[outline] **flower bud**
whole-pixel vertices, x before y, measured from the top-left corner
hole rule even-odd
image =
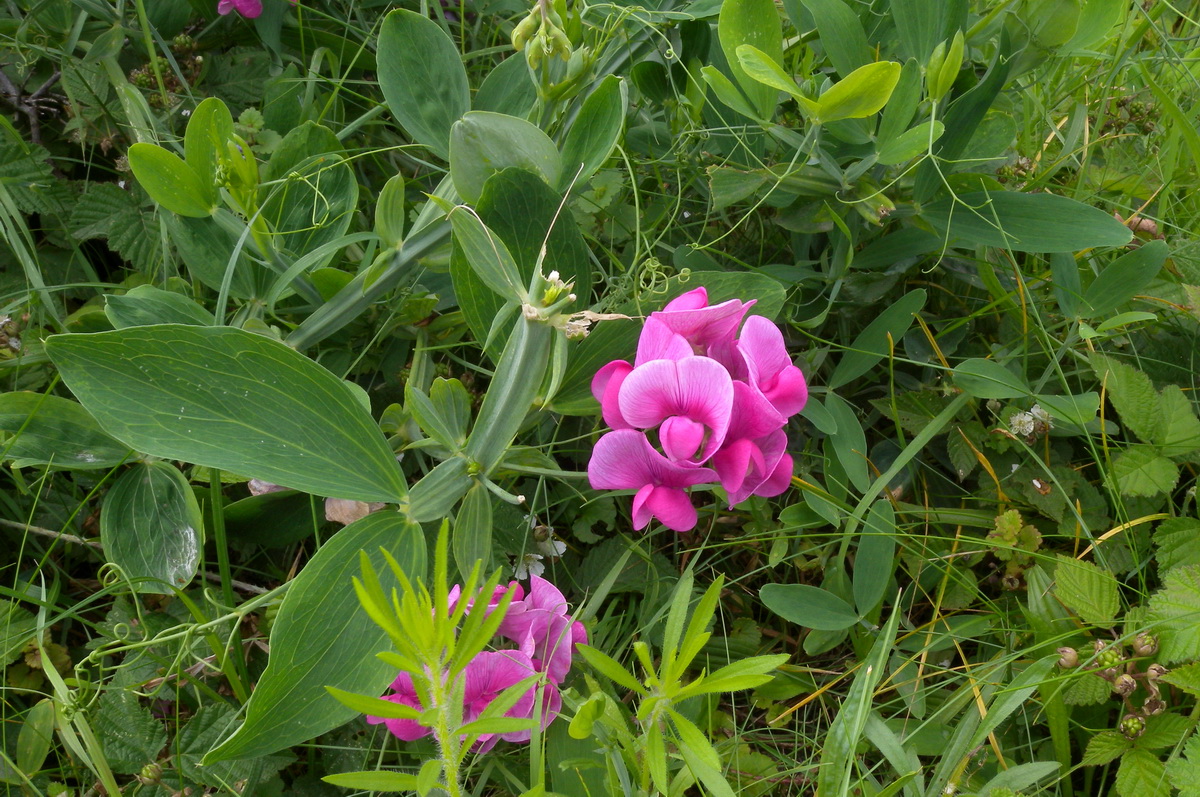
[[[1145,722],[1143,718],[1135,714],[1127,714],[1121,721],[1119,725],[1120,732],[1128,738],[1133,739],[1139,737],[1145,730]]]
[[[1127,697],[1133,693],[1137,686],[1137,681],[1130,675],[1125,673],[1117,676],[1112,683],[1112,691],[1122,697]]]
[[[1148,697],[1143,704],[1143,710],[1145,714],[1149,716],[1161,714],[1166,709],[1166,702],[1157,697]]]
[[[1132,648],[1135,655],[1142,656],[1150,656],[1157,652],[1158,648],[1158,641],[1157,636],[1144,632],[1140,632],[1136,637],[1132,644]]]
[[[1058,662],[1059,668],[1068,669],[1078,666],[1079,662],[1079,654],[1074,648],[1068,647],[1059,647],[1056,652],[1061,656]]]

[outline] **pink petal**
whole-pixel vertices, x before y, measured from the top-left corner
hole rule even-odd
[[[685,293],[668,302],[664,309],[668,311],[677,310],[692,310],[707,307],[708,303],[707,296],[707,291],[705,287],[701,286]]]
[[[711,358],[695,356],[681,360],[654,360],[637,367],[625,379],[618,398],[621,416],[636,428],[652,428],[673,415],[682,416],[708,427],[710,437],[697,461],[704,461],[721,445],[729,425],[733,402],[733,384],[726,369]]]
[[[691,345],[684,337],[678,334],[659,318],[652,314],[647,320],[640,335],[635,363],[635,367],[656,359],[666,359],[675,360],[696,355]]]
[[[764,395],[779,412],[788,417],[801,411],[807,403],[808,393],[807,383],[800,369],[790,365],[775,377],[774,382],[763,390]]]
[[[622,384],[634,367],[622,360],[617,360],[609,363],[598,370],[591,383],[592,394],[601,405],[603,418],[610,427],[616,429],[627,429],[632,427],[620,416],[617,397]]]
[[[705,427],[701,424],[686,418],[678,416],[672,416],[663,421],[659,430],[659,439],[663,449],[669,459],[676,461],[687,460],[695,456],[700,449],[705,437]]]
[[[736,441],[723,449],[729,448],[729,455],[721,460],[725,473],[718,469],[723,478],[722,484],[726,489],[731,508],[753,494],[762,494],[757,491],[770,479],[785,454],[787,443],[786,434],[780,429],[766,436],[753,441]],[[789,457],[784,485],[778,492],[785,490],[791,475],[791,461]],[[722,451],[713,457],[715,464]],[[737,469],[740,465],[745,469],[739,473]]]
[[[722,447],[713,457],[712,464],[720,479],[722,487],[730,494],[732,503],[732,495],[741,488],[746,481],[752,465],[752,459],[757,460],[754,464],[761,473],[764,467],[761,452],[753,442],[747,439],[739,439]]]
[[[219,0],[217,10],[220,15],[227,15],[235,9],[234,0]]]
[[[262,7],[261,0],[234,0],[236,6],[239,12],[243,17],[250,18],[256,18],[262,14]]]
[[[406,719],[383,718],[367,715],[366,719],[369,724],[384,724],[393,735],[404,741],[414,741],[431,734],[433,729],[420,725],[416,720]],[[392,684],[393,694],[384,695],[382,699],[408,706],[419,711],[423,709],[416,694],[410,673],[401,671]]]
[[[800,411],[807,401],[807,385],[801,371],[793,365],[779,328],[767,319],[759,316],[752,316],[746,320],[737,342],[737,348],[750,369],[751,379],[777,410],[785,416],[790,416]]]
[[[661,320],[676,333],[682,336],[699,352],[707,352],[708,348],[732,340],[745,314],[755,302],[744,302],[734,299],[713,306],[697,305],[697,291],[693,291],[668,304],[664,310],[653,313],[651,317]],[[675,304],[686,297],[685,301]]]
[[[774,497],[785,492],[790,485],[793,471],[793,461],[790,455],[785,454],[780,459],[772,473],[759,487],[754,490],[754,494],[764,497]]]
[[[562,702],[561,695],[557,687],[553,684],[545,684],[542,689],[541,721],[540,726],[543,731],[560,713]],[[499,735],[502,739],[513,742],[530,742],[532,731],[516,731]]]
[[[679,489],[663,487],[651,487],[648,492],[640,490],[634,500],[635,529],[643,528],[648,522],[650,516],[657,517],[663,525],[675,531],[680,532],[691,530],[697,523],[697,513],[687,493]],[[644,518],[645,522],[638,523],[639,514]]]
[[[780,429],[786,424],[786,419],[757,388],[736,379],[733,383],[734,393],[734,400],[731,412],[731,421],[725,436],[726,441],[735,440],[740,438],[757,439]]]
[[[526,603],[530,609],[539,609],[565,616],[568,607],[565,598],[556,586],[546,579],[534,574],[531,578],[530,594]]]
[[[589,482],[594,489],[639,489],[646,485],[662,485],[675,488],[681,488],[708,482],[716,482],[716,473],[709,468],[689,467],[673,463],[653,448],[644,433],[634,430],[619,430],[604,434],[595,445],[588,467]]]
[[[521,651],[480,652],[464,669],[465,678],[463,692],[464,707],[463,722],[475,721],[499,693],[536,673],[531,659]],[[534,699],[533,692],[530,688],[505,715],[512,717],[528,716]]]

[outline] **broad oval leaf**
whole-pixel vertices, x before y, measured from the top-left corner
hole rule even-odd
[[[221,182],[218,176],[219,166],[226,158],[227,146],[234,134],[233,121],[229,110],[223,101],[215,97],[209,97],[196,106],[188,121],[184,139],[184,148],[186,162],[203,184],[211,188],[211,201],[216,202],[216,187]]]
[[[973,358],[965,361],[955,368],[953,372],[955,382],[963,391],[976,398],[989,399],[1003,399],[1016,398],[1028,395],[1031,391],[1026,382],[996,361],[977,358]]]
[[[1088,248],[1125,245],[1133,238],[1130,229],[1103,211],[1066,197],[1047,193],[991,192],[982,191],[939,200],[923,207],[920,214],[939,234],[949,237],[952,243],[971,246],[992,246],[1018,252],[1052,253],[1077,251]]]
[[[134,582],[133,589],[138,592],[169,594],[188,585],[197,571],[202,543],[202,516],[194,493],[187,481],[175,467],[163,462],[136,463],[119,478],[105,498],[100,519],[101,540],[107,560],[116,565]]]
[[[865,118],[881,110],[889,99],[900,77],[901,65],[895,62],[886,61],[868,64],[858,68],[824,92],[817,100],[817,115],[820,122],[825,123],[845,119]]]
[[[628,106],[628,87],[620,77],[609,74],[584,102],[563,142],[561,161],[562,169],[558,187],[565,192],[572,185],[583,186],[608,159],[620,139]]]
[[[393,115],[412,138],[445,160],[449,159],[450,128],[470,109],[470,96],[466,72],[456,47],[439,25],[423,15],[404,9],[397,9],[387,15],[380,30],[378,49],[378,79],[381,91]]]
[[[46,351],[75,395],[107,432],[133,448],[155,456],[210,466],[320,495],[363,501],[399,502],[406,496],[405,480],[381,431],[344,383],[324,368],[277,341],[234,328],[157,325],[84,335],[56,335],[47,340]]]
[[[750,45],[763,52],[768,59],[775,63],[783,63],[782,28],[778,11],[773,0],[724,0],[721,6],[718,22],[718,39],[731,73],[748,99],[750,107],[754,111],[753,118],[768,119],[772,116],[778,96],[777,88],[763,84],[747,74],[742,67],[737,54],[737,48],[741,45]]]
[[[903,163],[932,150],[932,143],[937,141],[944,132],[944,124],[935,120],[922,123],[887,141],[879,147],[877,161],[884,165],[894,165]]]
[[[87,410],[77,402],[60,397],[29,392],[0,394],[0,457],[28,464],[49,465],[74,469],[109,469],[126,460],[131,454],[130,447],[108,435]]]
[[[392,554],[410,581],[426,577],[426,544],[422,529],[395,512],[382,510],[346,526],[319,549],[289,587],[271,631],[269,663],[246,706],[246,721],[236,732],[204,757],[204,765],[223,760],[261,756],[307,741],[351,719],[356,714],[327,693],[326,685],[361,694],[381,694],[396,670],[373,655],[389,647],[388,637],[361,608],[350,579],[360,573],[359,550],[366,552],[387,594],[397,585],[380,548]]]
[[[1156,277],[1164,264],[1168,254],[1167,244],[1161,240],[1155,240],[1144,244],[1133,250],[1122,255],[1102,270],[1084,293],[1084,303],[1087,308],[1083,315],[1090,319],[1111,314],[1116,309],[1130,300]]]
[[[182,216],[202,218],[209,216],[216,210],[216,192],[213,183],[205,183],[192,168],[176,155],[157,145],[143,142],[132,144],[127,153],[130,167],[139,183],[156,203],[169,210]]]
[[[765,606],[773,612],[788,621],[807,628],[829,631],[837,631],[849,628],[859,621],[859,616],[846,601],[823,589],[809,585],[785,584],[767,584],[760,591],[760,596]]]
[[[881,601],[894,572],[894,559],[896,544],[896,519],[891,503],[886,500],[879,500],[872,505],[866,518],[855,557],[852,583],[855,606],[864,615],[872,611]]]
[[[473,111],[466,114],[452,126],[450,137],[450,169],[456,191],[462,198],[471,203],[478,201],[483,191],[484,185],[491,176],[510,167],[522,168],[540,176],[550,185],[558,185],[562,171],[562,161],[555,143],[538,127],[523,119],[495,112]]]
[[[105,314],[116,330],[128,327],[172,323],[199,326],[212,326],[216,319],[210,312],[186,296],[151,285],[139,285],[123,295],[105,295]]]

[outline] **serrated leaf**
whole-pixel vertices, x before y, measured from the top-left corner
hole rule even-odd
[[[1146,718],[1146,728],[1143,734],[1135,740],[1134,746],[1141,749],[1152,750],[1160,750],[1174,747],[1180,743],[1195,725],[1194,721],[1179,714],[1171,713],[1158,714]]]
[[[1167,664],[1200,659],[1200,566],[1177,568],[1168,572],[1164,578],[1163,588],[1150,598],[1148,620],[1158,630],[1160,637],[1160,649],[1159,660]]]
[[[91,726],[102,745],[107,762],[114,772],[121,774],[136,774],[146,765],[154,762],[168,739],[163,724],[154,719],[148,708],[142,706],[131,692],[115,689],[105,692],[99,699],[97,712],[91,717]]]
[[[1179,566],[1200,565],[1200,520],[1182,517],[1169,519],[1162,522],[1155,531],[1153,539],[1156,552],[1155,556],[1161,570],[1166,571]]]
[[[1174,488],[1179,476],[1178,468],[1175,463],[1159,454],[1152,446],[1134,445],[1122,452],[1113,463],[1111,475],[1118,490],[1124,495],[1148,497],[1168,492]]]
[[[1193,735],[1186,743],[1182,756],[1171,759],[1166,766],[1167,776],[1174,787],[1180,790],[1178,797],[1200,797],[1200,736]]]
[[[1093,737],[1089,741],[1081,763],[1085,766],[1097,766],[1106,764],[1116,759],[1132,748],[1132,742],[1123,735],[1114,731],[1104,731]],[[1096,680],[1102,683],[1098,677]]]
[[[4,141],[0,145],[0,180],[20,210],[27,213],[51,213],[63,211],[71,200],[71,191],[64,182],[54,177],[51,165],[48,161],[49,152],[41,146]]]
[[[142,273],[153,273],[162,259],[162,246],[156,214],[152,208],[145,208],[141,197],[133,192],[124,190],[111,183],[92,183],[82,195],[77,198],[71,212],[70,225],[75,237],[81,239],[106,238],[110,249],[118,253]]]
[[[1191,663],[1173,669],[1161,676],[1161,680],[1177,687],[1194,696],[1200,696],[1200,663]]]
[[[1055,577],[1055,594],[1064,604],[1086,622],[1110,628],[1114,624],[1119,605],[1118,585],[1114,577],[1094,564],[1059,554]]]
[[[1165,767],[1156,755],[1144,750],[1135,749],[1129,751],[1122,757],[1116,780],[1116,790],[1121,797],[1170,797],[1171,790],[1167,781]]]
[[[1108,682],[1091,673],[1083,673],[1073,678],[1070,684],[1063,692],[1063,702],[1069,705],[1095,705],[1106,701],[1111,694],[1111,688]]]
[[[1093,353],[1090,360],[1093,371],[1104,386],[1109,400],[1117,410],[1123,426],[1148,443],[1154,440],[1160,427],[1159,398],[1149,378],[1139,370],[1102,354]]]
[[[180,731],[173,744],[175,754],[174,759],[181,772],[198,783],[212,787],[231,786],[242,781],[246,794],[255,794],[258,782],[294,760],[290,753],[264,756],[200,765],[203,755],[237,720],[237,712],[231,704],[209,703],[202,706]]]
[[[1191,402],[1178,385],[1169,385],[1160,393],[1160,409],[1161,419],[1157,433],[1153,441],[1164,455],[1170,457],[1184,456],[1200,449],[1200,419],[1197,418]]]

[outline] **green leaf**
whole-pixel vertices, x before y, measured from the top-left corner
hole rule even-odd
[[[157,324],[172,323],[201,326],[212,326],[216,321],[211,313],[186,296],[150,285],[139,285],[124,295],[105,295],[105,315],[116,329]]]
[[[76,402],[60,397],[35,393],[19,392],[0,394],[0,447],[0,458],[26,463],[76,469],[109,469],[126,460],[131,454],[129,447],[105,433],[89,412]]]
[[[52,698],[45,698],[35,703],[25,715],[18,734],[15,762],[18,769],[25,773],[36,773],[42,769],[54,741],[55,719],[55,705]],[[157,726],[161,732],[161,726]]]
[[[188,120],[184,141],[185,161],[212,194],[206,198],[215,206],[217,199],[217,186],[221,183],[220,168],[227,158],[228,143],[233,140],[234,129],[231,114],[226,104],[216,97],[209,97],[196,106]]]
[[[639,694],[646,694],[646,690],[638,680],[615,660],[598,650],[586,645],[580,645],[575,648],[592,668],[606,677],[614,683]]]
[[[1153,447],[1142,445],[1133,445],[1121,453],[1112,463],[1111,476],[1116,488],[1124,495],[1147,497],[1166,493],[1173,489],[1179,478],[1178,467],[1170,460],[1158,454]]]
[[[463,199],[471,203],[477,202],[482,194],[485,182],[493,175],[510,167],[523,169],[538,175],[550,186],[558,185],[562,174],[562,160],[554,143],[540,128],[523,119],[494,112],[470,111],[454,124],[450,134],[450,169],[455,188]]]
[[[1090,319],[1108,315],[1126,303],[1156,278],[1167,258],[1168,250],[1165,241],[1155,240],[1144,244],[1118,258],[1106,267],[1085,291],[1083,298],[1084,304],[1083,317]]]
[[[1073,254],[1061,252],[1051,254],[1048,259],[1050,265],[1053,284],[1053,290],[1061,315],[1068,317],[1075,317],[1081,298],[1081,290],[1080,269]]]
[[[259,781],[264,780],[296,759],[290,753],[268,756],[257,756],[248,760],[224,761],[211,765],[201,765],[201,757],[237,720],[237,711],[228,703],[210,702],[202,706],[179,732],[172,744],[173,763],[189,779],[216,789],[228,784],[242,782],[248,794],[258,794]]]
[[[499,293],[481,278],[483,268],[501,269],[498,253],[489,243],[484,250],[476,243],[468,251],[466,238],[459,238],[460,245],[451,256],[450,271],[459,305],[477,339],[487,341],[493,324],[504,306],[516,296],[524,296],[545,245],[545,256],[541,264],[543,274],[557,269],[562,279],[574,283],[580,307],[588,305],[591,279],[588,250],[572,214],[559,212],[562,197],[535,174],[519,169],[509,169],[488,179],[476,210],[482,221],[505,246],[515,266],[515,272],[509,272],[508,264],[489,278],[494,284],[499,280],[512,280],[518,292]],[[505,343],[508,331],[503,330],[486,344],[488,353],[495,361]]]
[[[423,15],[404,9],[397,9],[388,14],[383,21],[378,43],[378,81],[389,108],[399,123],[411,137],[444,160],[449,160],[450,127],[470,109],[470,95],[466,73],[456,47],[439,25]]]
[[[189,461],[321,495],[364,501],[398,502],[406,496],[406,486],[393,452],[375,423],[343,382],[316,363],[277,341],[234,328],[161,325],[85,335],[58,335],[47,339],[47,351],[66,383],[107,432],[133,448],[164,459]]]
[[[856,69],[871,62],[874,56],[872,47],[868,42],[861,22],[849,5],[842,0],[801,0],[811,14],[816,24],[821,44],[838,74],[844,77]]]
[[[865,492],[870,485],[871,478],[865,433],[852,405],[833,392],[826,396],[825,407],[838,429],[837,434],[828,437],[826,443],[826,453],[832,450],[852,486],[860,492]]]
[[[154,762],[167,741],[167,734],[161,722],[154,719],[149,709],[141,705],[133,693],[124,689],[114,689],[105,692],[100,696],[97,709],[90,719],[92,728],[100,742],[108,763],[114,772],[127,775],[139,773],[143,767]]]
[[[742,115],[754,120],[763,121],[764,117],[760,116],[757,110],[750,104],[729,79],[712,65],[706,65],[701,68],[701,76],[720,101]]]
[[[326,687],[328,693],[341,703],[355,712],[390,719],[408,719],[415,720],[420,718],[424,712],[401,703],[346,691],[332,687]]]
[[[1034,785],[1039,781],[1053,776],[1063,767],[1058,761],[1038,761],[1014,765],[998,773],[979,789],[978,794],[982,797],[989,797],[994,794],[998,795],[1002,794],[1010,795]]]
[[[1200,566],[1174,568],[1164,576],[1162,589],[1152,596],[1149,602],[1148,621],[1160,635],[1160,646],[1159,661],[1167,664],[1200,659]]]
[[[1190,663],[1172,669],[1161,677],[1162,681],[1173,685],[1194,696],[1200,696],[1200,663]]]
[[[856,337],[842,357],[830,378],[828,385],[830,389],[837,389],[869,371],[875,364],[888,355],[913,323],[915,314],[923,308],[927,295],[925,289],[916,289],[907,293],[875,317]]]
[[[1053,419],[1075,424],[1082,426],[1095,418],[1100,406],[1100,398],[1098,393],[1091,392],[1074,395],[1059,395],[1037,394],[1034,397],[1037,403],[1051,415]]]
[[[884,107],[898,83],[901,71],[901,64],[889,61],[867,64],[855,70],[821,94],[817,101],[817,117],[821,124],[846,119],[864,118],[873,115]]]
[[[1144,733],[1135,740],[1134,746],[1141,749],[1152,750],[1161,750],[1177,747],[1191,731],[1195,725],[1195,721],[1179,714],[1168,712],[1146,717],[1146,727]]]
[[[1182,755],[1168,760],[1166,767],[1167,776],[1173,786],[1181,791],[1179,797],[1200,797],[1200,736],[1194,735],[1188,739]]]
[[[0,599],[0,667],[6,667],[19,657],[22,650],[37,633],[38,625],[37,617],[14,602]]]
[[[530,321],[519,315],[513,332],[501,356],[494,376],[466,445],[466,454],[478,464],[480,473],[486,478],[501,460],[532,407],[546,371],[552,331],[545,323]]]
[[[942,122],[934,120],[920,124],[885,142],[878,150],[877,161],[884,165],[895,165],[907,162],[931,150],[932,144],[940,138],[945,130]]]
[[[451,544],[454,558],[460,573],[467,575],[478,562],[484,571],[490,569],[493,536],[494,532],[492,498],[491,494],[484,483],[477,481],[467,491],[455,520]]]
[[[394,511],[375,512],[345,527],[321,547],[290,585],[271,630],[269,663],[246,706],[246,720],[236,733],[206,755],[203,764],[270,753],[311,739],[351,719],[355,714],[326,692],[327,685],[364,694],[381,694],[395,675],[395,669],[373,655],[389,647],[388,637],[361,609],[350,579],[359,573],[358,551],[365,551],[387,594],[398,586],[380,549],[392,554],[410,580],[426,577],[426,546],[423,530]]]
[[[189,585],[197,570],[202,544],[203,521],[195,495],[187,481],[175,467],[163,462],[136,463],[117,480],[104,501],[100,519],[101,541],[108,561],[120,567],[123,573],[135,582],[133,586],[135,592],[170,594]]]
[[[1104,731],[1093,736],[1088,743],[1081,763],[1085,766],[1098,766],[1107,764],[1116,759],[1132,748],[1132,742],[1122,734],[1114,731]]]
[[[1005,399],[1027,396],[1031,391],[1024,379],[1016,375],[996,361],[974,358],[965,361],[955,368],[953,372],[955,383],[966,393],[976,398],[989,399]]]
[[[211,182],[205,183],[194,170],[176,155],[154,144],[140,142],[132,145],[127,152],[130,167],[139,183],[156,203],[177,214],[190,217],[208,217],[217,209],[215,187]]]
[[[142,273],[156,273],[162,261],[163,249],[157,210],[148,209],[139,192],[123,190],[113,183],[89,183],[83,194],[77,197],[71,210],[70,223],[74,237],[81,239],[104,238],[111,250],[115,251]]]
[[[1156,552],[1155,557],[1162,572],[1181,566],[1200,565],[1200,520],[1185,517],[1169,518],[1162,522],[1155,531],[1153,539]]]
[[[1167,780],[1165,767],[1157,755],[1144,750],[1134,749],[1123,754],[1116,778],[1116,791],[1122,797],[1170,797],[1171,789]]]
[[[221,209],[210,218],[193,218],[165,215],[166,227],[177,251],[194,278],[213,290],[222,291],[239,238],[243,241],[237,260],[233,260],[232,273],[228,278],[228,290],[230,297],[245,298],[255,296],[259,285],[264,283],[265,269],[249,260],[247,248],[252,246],[249,235],[243,236],[234,229],[239,226],[245,231],[245,224],[225,210]]]
[[[852,627],[858,622],[859,616],[849,604],[832,593],[812,585],[778,584],[766,584],[760,591],[760,597],[767,608],[789,622],[805,627],[819,630],[836,631]]]
[[[748,99],[752,118],[769,119],[773,114],[778,93],[776,88],[762,84],[745,72],[737,55],[737,48],[741,45],[750,45],[760,51],[773,63],[782,63],[783,57],[781,20],[773,0],[726,0],[721,5],[718,22],[718,39],[733,77]]]
[[[817,774],[816,795],[844,795],[850,793],[849,784],[852,771],[858,759],[855,752],[870,719],[874,692],[886,673],[886,663],[895,643],[901,612],[895,610],[887,623],[878,633],[868,654],[862,662],[823,743]]]
[[[1055,593],[1059,600],[1086,622],[1104,627],[1110,627],[1115,623],[1119,605],[1118,585],[1114,577],[1094,564],[1059,554],[1055,576]]]
[[[583,103],[563,142],[561,160],[562,168],[558,188],[565,192],[570,185],[583,186],[609,158],[620,139],[628,106],[628,88],[623,79],[615,75],[608,75],[595,89]]]
[[[362,771],[323,776],[322,780],[333,785],[348,789],[389,792],[395,792],[419,790],[420,784],[418,777],[410,774],[390,771]]]
[[[1090,358],[1091,367],[1104,388],[1108,398],[1116,409],[1125,428],[1132,432],[1143,441],[1150,442],[1156,439],[1161,423],[1159,398],[1149,378],[1139,370],[1117,360],[1098,353],[1093,353]]]
[[[489,71],[474,97],[473,106],[475,110],[501,112],[527,118],[537,101],[537,87],[532,77],[523,53],[515,53],[510,55]]]
[[[938,233],[949,238],[951,244],[996,247],[1018,252],[1052,253],[1057,252],[1072,252],[1088,248],[1125,245],[1131,240],[1132,231],[1103,211],[1066,197],[1047,193],[991,192],[982,191],[939,200],[924,206],[920,214]]]
[[[1180,457],[1188,455],[1200,448],[1200,422],[1197,418],[1191,401],[1178,385],[1169,385],[1164,388],[1159,397],[1159,411],[1161,419],[1156,433],[1152,441],[1156,444],[1163,455],[1170,457]]]
[[[411,487],[409,495],[410,516],[418,522],[426,522],[446,517],[471,485],[473,479],[467,474],[468,464],[464,457],[455,456],[440,463]]]
[[[879,500],[872,505],[866,518],[855,557],[852,583],[854,602],[860,614],[866,615],[878,606],[884,595],[895,569],[894,560],[896,544],[896,522],[894,509],[888,500]]]
[[[374,218],[374,228],[384,245],[390,247],[397,247],[403,239],[406,219],[405,200],[405,182],[403,174],[396,174],[387,181],[380,193],[376,204]]]
[[[793,97],[809,115],[815,116],[817,109],[816,102],[805,96],[793,78],[785,72],[779,64],[757,48],[748,44],[742,44],[735,49],[738,61],[746,75],[765,86],[787,93]]]

